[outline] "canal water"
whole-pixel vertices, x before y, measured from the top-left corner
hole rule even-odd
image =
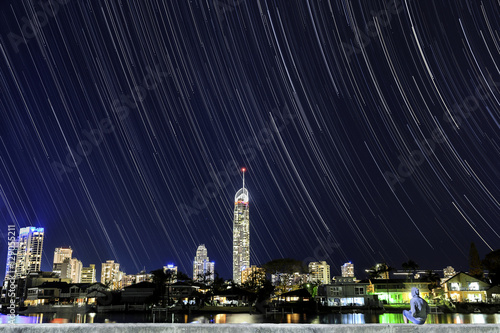
[[[237,313],[228,314],[205,314],[201,315],[171,314],[159,316],[155,315],[154,322],[169,323],[212,323],[216,324],[233,323],[280,323],[345,324],[382,323],[403,323],[403,314],[395,313],[374,314],[352,313],[339,313],[312,315],[308,314],[279,314],[266,316],[261,314]],[[128,323],[153,322],[153,316],[149,313],[93,313],[81,314],[62,312],[64,313],[40,313],[16,317],[16,323],[46,323],[64,320],[71,323],[103,323],[107,322]],[[450,314],[433,314],[429,315],[426,323],[439,324],[500,324],[500,314],[482,314],[478,313],[468,314],[454,313]],[[0,323],[5,324],[10,323],[7,315],[0,315]]]

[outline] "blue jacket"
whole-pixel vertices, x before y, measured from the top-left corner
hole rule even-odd
[[[428,313],[430,313],[430,308],[427,302],[419,296],[419,289],[415,287],[414,286],[411,290],[411,292],[412,298],[410,302],[411,308],[410,312],[415,319],[420,320],[423,322],[425,322]]]

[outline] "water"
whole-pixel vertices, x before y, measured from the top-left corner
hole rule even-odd
[[[352,324],[375,323],[403,323],[403,316],[399,313],[369,314],[357,313],[337,313],[313,315],[299,314],[281,314],[266,316],[260,314],[238,313],[230,313],[228,314],[208,314],[198,315],[176,314],[168,314],[167,319],[164,314],[159,318],[155,315],[155,322],[170,322],[181,323],[214,323],[218,324],[231,323],[301,323],[324,324]],[[154,322],[151,313],[95,313],[79,314],[68,312],[62,313],[40,313],[16,317],[16,323],[48,323],[57,318],[63,318],[73,323],[102,323],[106,322],[129,323]],[[500,314],[465,314],[454,313],[450,314],[433,314],[429,315],[426,323],[439,324],[500,324]],[[5,324],[9,322],[8,316],[4,315],[0,315],[0,323]]]

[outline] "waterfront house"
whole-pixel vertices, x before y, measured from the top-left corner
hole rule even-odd
[[[335,277],[331,284],[318,286],[318,294],[316,298],[323,306],[356,306],[373,305],[378,304],[377,296],[367,294],[369,283],[367,280],[363,281],[356,281],[354,277]]]
[[[500,303],[500,285],[498,285],[490,288],[486,291],[487,295],[487,302],[492,303]]]
[[[149,298],[154,294],[155,288],[155,284],[150,282],[145,281],[135,284],[133,284],[124,288],[123,289],[121,295],[121,302],[127,304],[145,304],[148,298]]]
[[[28,288],[28,293],[27,298],[25,301],[25,305],[30,306],[37,306],[50,304],[75,305],[82,306],[88,304],[94,304],[96,300],[96,297],[91,295],[97,290],[105,288],[102,284],[98,283],[91,284],[85,283],[78,283],[70,284],[66,282],[53,281],[51,282],[45,282],[38,286]]]
[[[303,287],[303,289],[294,290],[286,293],[284,293],[278,296],[278,301],[281,302],[289,302],[287,303],[296,302],[306,302],[312,299],[311,295],[307,289]]]
[[[420,296],[425,299],[429,299],[430,290],[429,289],[430,282],[425,279],[417,279],[413,281],[409,281],[406,279],[374,279],[372,280],[368,280],[367,293],[371,295],[377,295],[378,299],[384,303],[389,304],[396,304],[409,303],[412,297],[411,294],[411,289],[414,287],[418,288],[420,292]]]
[[[255,294],[246,290],[237,287],[233,287],[228,289],[215,292],[213,296],[213,300],[216,304],[226,306],[240,306],[247,305],[254,297],[255,299]]]
[[[460,272],[451,277],[443,282],[442,285],[447,298],[455,302],[484,302],[488,299],[487,294],[487,290],[490,289],[490,284],[487,283],[466,273]]]

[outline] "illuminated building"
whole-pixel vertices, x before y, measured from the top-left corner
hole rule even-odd
[[[235,194],[235,202],[233,224],[233,281],[238,284],[241,284],[241,273],[245,268],[250,267],[250,239],[249,216],[249,195],[244,182],[244,174],[246,169],[242,167],[243,177],[243,187]]]
[[[121,285],[121,280],[123,276],[123,272],[119,271],[119,263],[115,263],[114,260],[109,260],[105,262],[107,263],[102,263],[101,270],[101,283],[105,285],[109,284],[110,289],[115,290],[120,289]]]
[[[452,266],[447,266],[447,267],[443,269],[444,278],[448,278],[452,277],[457,274]]]
[[[44,236],[44,228],[26,227],[19,230],[17,253],[15,268],[15,274],[16,278],[24,278],[31,272],[36,272],[40,271]]]
[[[139,272],[139,273],[131,275],[127,275],[123,276],[122,281],[122,288],[126,287],[143,282],[152,282],[153,278],[153,274],[148,274],[144,271]]]
[[[322,284],[326,284],[330,283],[330,266],[325,262],[327,261],[323,261],[319,262],[310,262],[308,266],[310,274],[310,280],[311,282],[315,282],[319,281]]]
[[[75,258],[72,258],[71,260],[70,258],[71,264],[70,276],[72,283],[79,283],[81,282],[81,278],[82,268],[83,266],[81,261]]]
[[[475,302],[486,302],[487,298],[487,290],[490,289],[491,285],[483,281],[468,274],[461,272],[462,273],[457,273],[443,282],[442,284],[445,295],[448,299],[454,302],[466,302],[470,303]]]
[[[95,283],[96,281],[96,271],[95,266],[94,264],[90,264],[89,267],[82,267],[81,274],[81,283]]]
[[[209,261],[209,258],[207,254],[207,250],[204,243],[197,248],[196,255],[193,262],[193,281],[204,281],[209,283],[213,282],[214,278],[214,267],[215,263]]]
[[[69,247],[57,247],[59,248],[55,248],[54,255],[53,263],[53,267],[52,271],[57,274],[61,275],[61,267],[63,263],[66,258],[71,259],[73,250]]]
[[[348,262],[341,266],[341,276],[344,277],[354,277],[354,265],[350,262]]]

